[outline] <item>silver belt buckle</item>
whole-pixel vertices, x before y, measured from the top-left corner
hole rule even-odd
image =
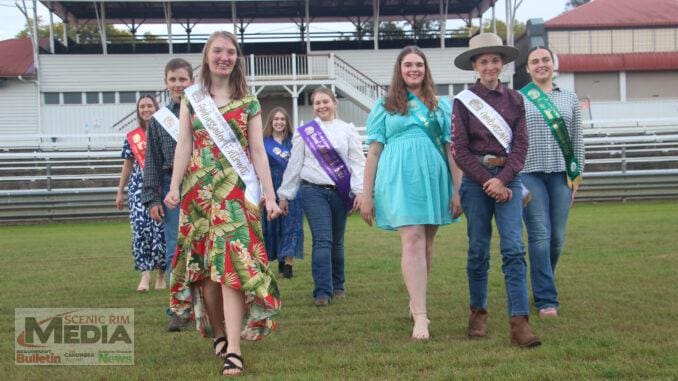
[[[482,164],[489,169],[494,169],[495,167],[495,166],[490,164],[489,161],[490,159],[494,159],[498,158],[494,155],[486,154],[487,155],[483,155],[481,161]]]

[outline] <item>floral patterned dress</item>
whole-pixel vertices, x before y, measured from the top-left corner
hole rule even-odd
[[[192,115],[193,137],[193,152],[183,183],[177,250],[173,263],[170,306],[173,312],[181,316],[189,317],[192,303],[196,320],[203,335],[210,334],[203,308],[198,283],[206,278],[243,292],[247,305],[241,337],[248,340],[259,340],[275,328],[272,317],[279,313],[281,303],[275,278],[268,268],[267,254],[263,243],[259,207],[244,200],[245,185],[196,117],[188,101],[184,99]],[[247,96],[220,108],[222,114],[246,151],[248,153],[248,121],[261,112],[259,101],[254,96]]]
[[[166,268],[164,231],[162,222],[156,222],[152,220],[148,209],[141,201],[141,196],[143,181],[143,170],[138,162],[133,155],[130,144],[125,138],[121,155],[123,159],[133,159],[133,166],[128,185],[128,207],[132,231],[132,251],[135,270],[140,271],[163,270]]]

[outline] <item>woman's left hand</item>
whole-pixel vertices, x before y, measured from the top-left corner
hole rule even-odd
[[[278,217],[282,214],[280,207],[276,204],[275,199],[270,200],[266,198],[265,205],[267,213],[267,220],[270,221]]]
[[[463,214],[463,210],[461,206],[461,204],[460,197],[458,192],[454,192],[450,204],[450,211],[451,213],[453,218],[455,219],[459,217]]]

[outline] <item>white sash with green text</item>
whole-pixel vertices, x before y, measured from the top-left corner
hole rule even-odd
[[[496,110],[477,95],[469,90],[463,90],[454,98],[461,101],[466,107],[493,135],[504,148],[508,154],[512,140],[512,131],[507,123],[501,115]]]
[[[202,91],[200,84],[195,84],[184,90],[194,110],[196,115],[213,140],[215,144],[220,150],[244,183],[246,187],[245,194],[247,201],[256,205],[260,202],[260,188],[258,179],[253,166],[238,139],[227,122],[223,117],[213,99]]]
[[[179,119],[166,107],[161,107],[157,112],[153,114],[153,118],[158,122],[175,141],[178,141],[179,127]]]

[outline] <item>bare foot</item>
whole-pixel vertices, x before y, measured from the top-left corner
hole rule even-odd
[[[427,317],[426,313],[413,313],[414,320],[414,325],[412,335],[412,339],[417,340],[428,340],[430,337],[428,329],[429,321]]]
[[[150,286],[150,280],[151,276],[150,271],[143,271],[142,274],[140,282],[137,288],[137,292],[143,293],[148,291]]]
[[[157,290],[161,290],[166,289],[166,285],[165,272],[160,270],[157,274],[155,286],[156,291]]]

